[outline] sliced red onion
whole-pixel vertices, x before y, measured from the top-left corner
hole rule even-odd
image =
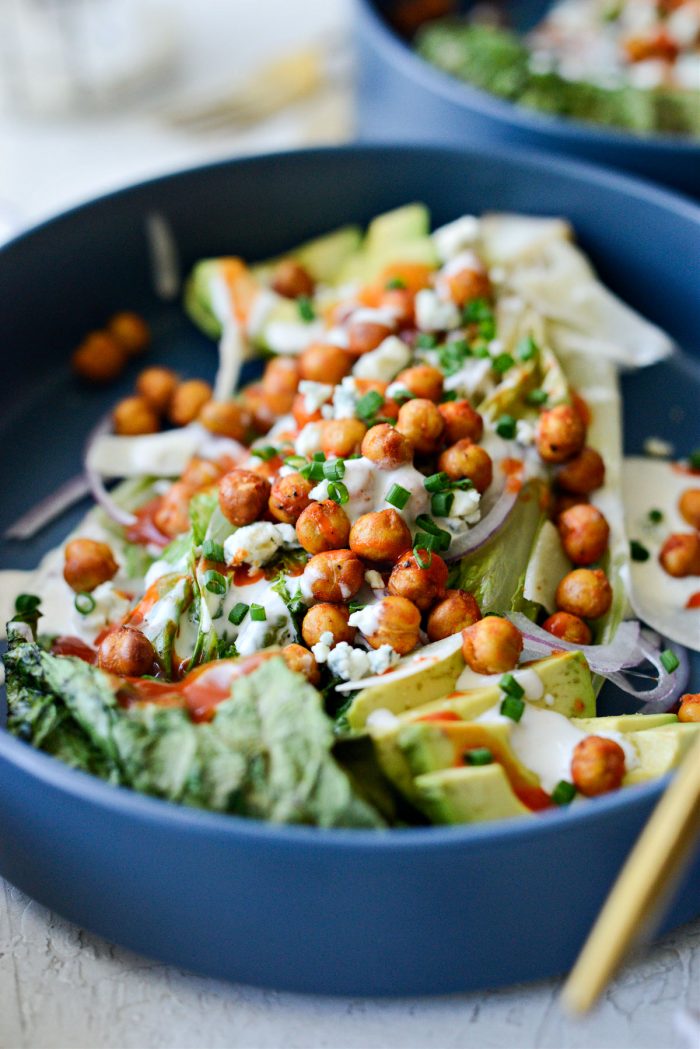
[[[66,511],[90,493],[90,486],[85,474],[79,474],[67,481],[52,493],[41,500],[12,524],[4,533],[4,538],[8,539],[25,540],[32,538]]]
[[[87,440],[84,453],[85,475],[91,491],[95,500],[114,521],[125,527],[135,524],[137,519],[135,515],[121,507],[112,499],[99,473],[90,466],[90,451],[95,441],[105,434],[111,432],[112,422],[111,413],[108,413],[92,430]]]
[[[539,659],[558,651],[581,651],[593,672],[605,677],[619,688],[643,702],[641,713],[664,712],[671,710],[687,686],[690,671],[687,651],[680,646],[672,645],[648,631],[642,630],[638,621],[626,621],[621,624],[611,644],[594,646],[576,645],[562,640],[538,627],[520,613],[512,613],[507,616],[521,632],[525,642],[522,658],[526,660]],[[661,659],[662,647],[670,647],[679,661],[679,666],[672,672],[667,671]],[[656,677],[638,670],[640,684],[656,681],[652,688],[641,687],[633,680],[635,668],[647,661],[656,671]]]
[[[524,640],[523,659],[538,659],[558,651],[582,651],[590,668],[595,673],[607,676],[612,673],[637,666],[646,657],[640,641],[640,624],[635,620],[626,621],[620,624],[612,643],[605,645],[579,645],[562,640],[535,624],[521,613],[509,613],[508,617],[520,631]]]
[[[506,484],[490,511],[473,527],[468,530],[464,535],[452,540],[450,547],[444,556],[445,561],[450,562],[456,560],[481,547],[501,528],[513,509],[520,493]]]
[[[639,688],[622,673],[608,675],[608,679],[619,688],[643,702],[640,713],[661,713],[671,711],[687,687],[690,674],[690,665],[687,650],[647,631],[643,631],[640,641],[644,659],[653,665],[657,672],[656,685],[651,689]],[[661,652],[667,648],[674,652],[680,665],[673,671],[669,672],[661,660]]]

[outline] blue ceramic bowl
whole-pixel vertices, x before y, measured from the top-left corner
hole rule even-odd
[[[61,764],[0,731],[0,872],[22,890],[79,924],[142,953],[221,977],[299,991],[353,994],[443,993],[548,977],[569,967],[624,858],[662,790],[651,784],[531,820],[467,827],[431,828],[375,833],[274,826],[182,808],[110,786]],[[348,220],[364,222],[380,211],[413,199],[427,202],[438,224],[469,210],[507,209],[569,216],[605,280],[677,337],[690,355],[629,378],[626,404],[627,446],[635,452],[650,429],[684,449],[699,441],[678,418],[697,419],[700,355],[694,297],[700,260],[700,209],[658,190],[575,164],[494,153],[422,147],[353,147],[235,161],[159,179],[98,200],[29,232],[0,251],[0,331],[6,399],[0,429],[3,486],[0,531],[30,504],[77,470],[85,431],[133,382],[137,363],[120,388],[101,393],[78,389],[67,368],[67,354],[80,337],[120,307],[144,311],[156,338],[150,361],[166,361],[185,374],[212,375],[214,347],[186,321],[178,303],[162,303],[153,295],[144,228],[147,217],[157,211],[172,224],[184,271],[200,256],[234,252],[261,258]],[[31,543],[0,546],[2,567],[32,565],[46,548],[60,540],[84,506]],[[668,921],[676,924],[700,913],[698,859]],[[700,666],[695,662],[693,687],[700,688]]]
[[[391,7],[391,0],[356,0],[358,131],[363,140],[423,141],[485,146],[495,144],[540,150],[587,160],[636,173],[700,198],[700,141],[661,134],[642,136],[537,112],[483,92],[438,69],[413,52],[410,45],[392,29],[381,13]],[[551,0],[510,0],[507,7],[513,23],[519,30],[531,27],[551,4]]]

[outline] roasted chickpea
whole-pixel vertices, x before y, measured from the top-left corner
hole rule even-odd
[[[694,694],[686,694],[681,697],[680,705],[678,713],[678,721],[685,723],[696,723],[700,722],[700,693]]]
[[[153,366],[141,372],[136,381],[136,390],[151,406],[160,415],[165,413],[179,381],[177,375],[171,369]]]
[[[390,645],[399,655],[406,655],[414,649],[419,642],[420,620],[420,611],[410,600],[400,596],[390,596],[382,599],[372,610],[376,615],[371,632],[364,635],[372,648],[377,649],[386,644]]]
[[[571,561],[576,565],[585,566],[600,560],[607,548],[609,537],[609,526],[604,516],[596,507],[586,504],[579,504],[562,512],[558,519],[558,528],[564,550]]]
[[[321,444],[323,452],[329,457],[347,458],[359,452],[368,427],[360,420],[353,418],[346,419],[336,419],[323,421],[322,428]]]
[[[523,639],[521,633],[509,620],[494,616],[487,616],[463,630],[462,652],[466,662],[473,671],[482,674],[497,674],[509,671],[516,667],[523,648]]]
[[[302,264],[292,259],[285,259],[278,263],[273,272],[271,284],[273,290],[278,294],[287,298],[293,299],[303,296],[312,296],[314,289],[314,280]]]
[[[211,400],[204,405],[199,414],[198,420],[206,429],[215,434],[240,442],[244,441],[250,424],[250,416],[245,408],[234,400],[220,401]]]
[[[328,343],[313,343],[302,352],[298,360],[301,379],[335,385],[340,383],[343,378],[350,373],[353,362],[353,358],[348,351],[339,346]]]
[[[145,398],[138,396],[132,396],[120,401],[115,407],[112,414],[114,430],[118,435],[136,435],[156,433],[160,428],[159,417]]]
[[[458,589],[446,590],[444,598],[437,603],[431,610],[428,616],[426,627],[426,631],[430,641],[437,641],[453,635],[480,620],[481,616],[480,610],[476,600],[470,592]]]
[[[438,409],[443,419],[445,427],[445,440],[451,444],[455,443],[463,439],[468,439],[475,443],[481,440],[483,433],[483,420],[481,415],[473,409],[467,400],[446,401],[439,405]]]
[[[270,512],[275,519],[284,523],[295,524],[301,514],[310,504],[309,494],[314,485],[299,473],[292,473],[278,479],[273,483],[268,504]]]
[[[437,407],[432,401],[422,398],[415,398],[407,402],[400,407],[396,429],[406,437],[418,454],[430,454],[436,452],[440,445],[444,429],[443,419]]]
[[[360,590],[364,581],[364,565],[350,550],[342,549],[319,553],[312,557],[306,566],[304,574],[304,587],[308,588],[315,600],[325,602],[347,602]]]
[[[173,394],[169,405],[168,414],[171,423],[176,426],[185,426],[195,421],[204,406],[212,397],[212,387],[202,379],[192,379],[180,383],[176,388]]]
[[[379,308],[390,310],[393,314],[398,324],[405,327],[413,325],[415,318],[415,299],[413,293],[405,288],[386,288],[379,299]]]
[[[482,493],[489,487],[493,479],[493,466],[491,458],[482,447],[473,443],[466,437],[458,441],[442,453],[438,461],[438,468],[449,476],[451,480],[470,479],[477,490]]]
[[[121,677],[139,677],[153,672],[156,661],[156,653],[149,639],[140,630],[127,626],[121,626],[109,632],[99,646],[97,657],[98,666],[108,672]]]
[[[182,475],[181,480],[193,492],[212,485],[218,481],[225,471],[217,462],[193,456]]]
[[[458,271],[447,276],[445,280],[450,292],[450,296],[457,305],[464,306],[476,299],[490,299],[492,295],[492,289],[489,277],[482,265],[477,265],[475,260],[475,266],[466,266]]]
[[[219,507],[228,521],[237,526],[248,525],[259,519],[267,507],[271,491],[270,483],[258,474],[244,469],[234,469],[223,476],[219,482]]]
[[[670,535],[664,543],[659,554],[659,561],[664,570],[673,577],[685,577],[693,575],[700,575],[700,534],[694,533],[675,533]]]
[[[609,610],[612,600],[612,590],[604,572],[599,569],[577,568],[565,576],[558,585],[556,592],[556,602],[558,610],[570,613],[585,619],[597,619]]]
[[[427,610],[438,599],[444,597],[448,574],[447,566],[439,555],[433,553],[428,567],[422,568],[419,564],[414,553],[408,550],[396,561],[388,582],[388,589],[390,594],[408,599],[422,611]],[[427,564],[428,556],[425,551],[421,551],[421,559]]]
[[[148,347],[151,337],[149,328],[146,322],[138,313],[123,311],[112,316],[108,322],[107,328],[110,333],[122,346],[129,356],[140,354]]]
[[[242,405],[249,413],[252,426],[257,434],[265,434],[272,427],[277,414],[283,414],[287,412],[276,413],[270,403],[270,399],[263,389],[262,383],[254,383],[242,390],[240,397]]]
[[[550,509],[550,516],[556,524],[560,517],[564,512],[572,507],[582,505],[587,505],[588,501],[586,496],[575,495],[567,493],[557,492],[555,496]]]
[[[381,423],[370,428],[363,439],[361,447],[362,455],[366,458],[376,463],[380,468],[394,470],[400,466],[413,460],[413,447],[407,438],[393,426],[387,423]]]
[[[351,354],[356,357],[371,351],[381,344],[393,331],[393,327],[373,321],[351,320],[347,327],[348,349]]]
[[[109,544],[85,538],[78,538],[67,542],[64,553],[64,579],[75,592],[91,592],[99,585],[113,578],[119,569]]]
[[[317,686],[320,682],[320,673],[318,665],[313,655],[309,650],[298,644],[293,643],[284,647],[281,652],[282,657],[290,670],[300,674],[306,678],[310,684]]]
[[[556,476],[558,486],[565,492],[575,495],[586,495],[599,488],[603,485],[605,478],[605,465],[601,456],[594,448],[584,447],[581,452],[558,469]]]
[[[562,404],[541,412],[536,433],[536,446],[541,458],[547,462],[562,463],[577,455],[583,449],[586,433],[585,425],[576,409],[570,405]]]
[[[561,639],[574,644],[585,645],[591,644],[592,636],[590,628],[579,616],[564,612],[556,612],[545,620],[542,625],[544,630]]]
[[[347,547],[350,533],[350,522],[343,508],[331,499],[312,503],[301,513],[296,523],[297,538],[302,547],[311,554],[337,550]]]
[[[299,381],[299,365],[295,360],[285,357],[279,357],[271,359],[266,366],[261,385],[267,407],[273,416],[281,416],[290,412],[297,392]]]
[[[443,388],[443,375],[438,369],[428,365],[416,365],[400,372],[397,376],[395,381],[405,388],[417,398],[438,402],[442,396]]]
[[[350,529],[349,542],[350,549],[360,557],[373,562],[394,562],[411,544],[411,535],[406,523],[395,509],[389,508],[381,511],[365,514],[359,517]]]
[[[327,603],[320,603],[311,607],[305,616],[302,625],[302,636],[309,648],[318,643],[324,633],[330,632],[333,637],[334,644],[345,642],[352,644],[357,630],[348,623],[350,613],[344,605]]]
[[[164,535],[171,538],[187,532],[190,526],[189,509],[189,503],[193,493],[193,487],[182,480],[173,484],[167,492],[161,497],[159,506],[154,515],[154,522],[158,530]]]
[[[574,748],[571,765],[572,782],[583,795],[590,797],[597,796],[617,789],[621,786],[625,773],[625,755],[621,746],[616,742],[608,738],[592,735],[581,740]]]
[[[679,511],[682,517],[694,528],[700,530],[700,488],[692,488],[684,490],[679,500]]]
[[[75,373],[82,379],[95,384],[108,384],[112,382],[121,374],[126,362],[126,354],[122,345],[109,333],[101,331],[97,331],[89,334],[73,353],[72,360],[72,366]]]

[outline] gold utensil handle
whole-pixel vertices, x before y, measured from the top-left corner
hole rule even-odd
[[[562,992],[563,1003],[570,1012],[580,1013],[588,1011],[595,1002],[632,946],[654,928],[672,897],[684,868],[700,838],[700,738],[687,755],[681,767],[661,799],[629,856],[585,944]]]

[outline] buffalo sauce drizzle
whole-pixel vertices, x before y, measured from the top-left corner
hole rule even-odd
[[[472,749],[484,747],[491,751],[495,761],[503,767],[513,792],[523,804],[532,811],[541,811],[552,806],[551,798],[543,789],[524,776],[519,766],[513,759],[508,749],[484,727],[471,723],[464,722],[453,710],[434,712],[416,720],[424,722],[447,723],[444,733],[455,746],[454,768],[468,765],[464,754]]]

